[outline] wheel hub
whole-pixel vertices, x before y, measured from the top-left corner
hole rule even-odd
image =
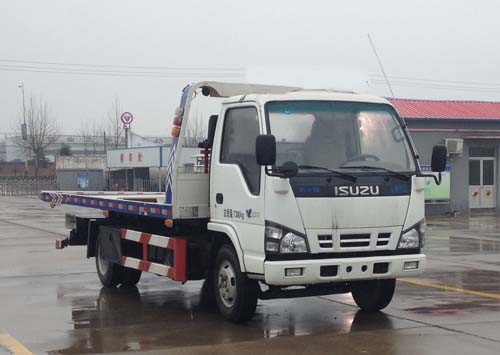
[[[236,282],[236,278],[234,270],[230,263],[228,261],[224,261],[221,265],[218,272],[218,289],[220,297],[225,306],[229,308],[233,306],[235,301],[237,291]]]
[[[103,257],[102,255],[101,248],[99,247],[97,252],[98,256],[98,264],[101,274],[105,275],[107,272],[108,271],[110,262]]]

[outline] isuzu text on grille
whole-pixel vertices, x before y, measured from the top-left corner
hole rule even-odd
[[[380,191],[379,186],[335,186],[335,195],[338,196],[376,196],[380,194]]]

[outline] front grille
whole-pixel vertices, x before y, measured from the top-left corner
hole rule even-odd
[[[323,235],[317,235],[320,248],[332,248],[333,246],[333,238],[332,234],[327,234]]]
[[[394,233],[386,230],[384,231],[375,231],[368,233],[358,233],[360,232],[349,233],[345,231],[339,235],[327,233],[316,235],[320,252],[321,251],[329,251],[333,249],[338,250],[343,250],[344,252],[358,248],[359,249],[369,249],[378,250],[388,248],[390,245],[391,237]]]
[[[343,248],[366,247],[368,247],[370,243],[370,234],[344,234],[340,235],[340,247]]]
[[[384,246],[388,245],[389,241],[390,241],[391,233],[379,233],[378,235],[377,242],[377,246]]]

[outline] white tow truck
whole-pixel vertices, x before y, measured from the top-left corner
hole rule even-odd
[[[420,170],[418,157],[403,120],[387,100],[377,97],[325,90],[306,90],[290,87],[212,82],[202,82],[185,87],[174,118],[165,192],[147,193],[41,191],[41,199],[53,205],[65,204],[100,209],[104,217],[96,218],[67,214],[66,223],[71,230],[69,237],[56,243],[58,249],[71,245],[87,245],[87,257],[95,257],[98,276],[105,287],[131,287],[138,282],[142,272],[151,272],[181,282],[206,279],[212,299],[226,319],[236,322],[248,321],[255,312],[258,299],[310,296],[350,292],[357,305],[363,310],[377,311],[389,305],[395,290],[396,278],[416,275],[424,271],[426,258],[422,251],[425,233],[424,198],[425,176],[433,177],[438,184],[446,163],[446,147],[434,146],[432,161],[433,175],[424,175]],[[188,127],[192,101],[199,94],[221,101],[219,113],[209,116],[207,137],[199,144],[204,163],[203,169],[186,169],[178,163]]]

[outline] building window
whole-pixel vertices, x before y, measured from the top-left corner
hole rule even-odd
[[[470,147],[469,150],[469,156],[472,157],[495,157],[495,147]]]

